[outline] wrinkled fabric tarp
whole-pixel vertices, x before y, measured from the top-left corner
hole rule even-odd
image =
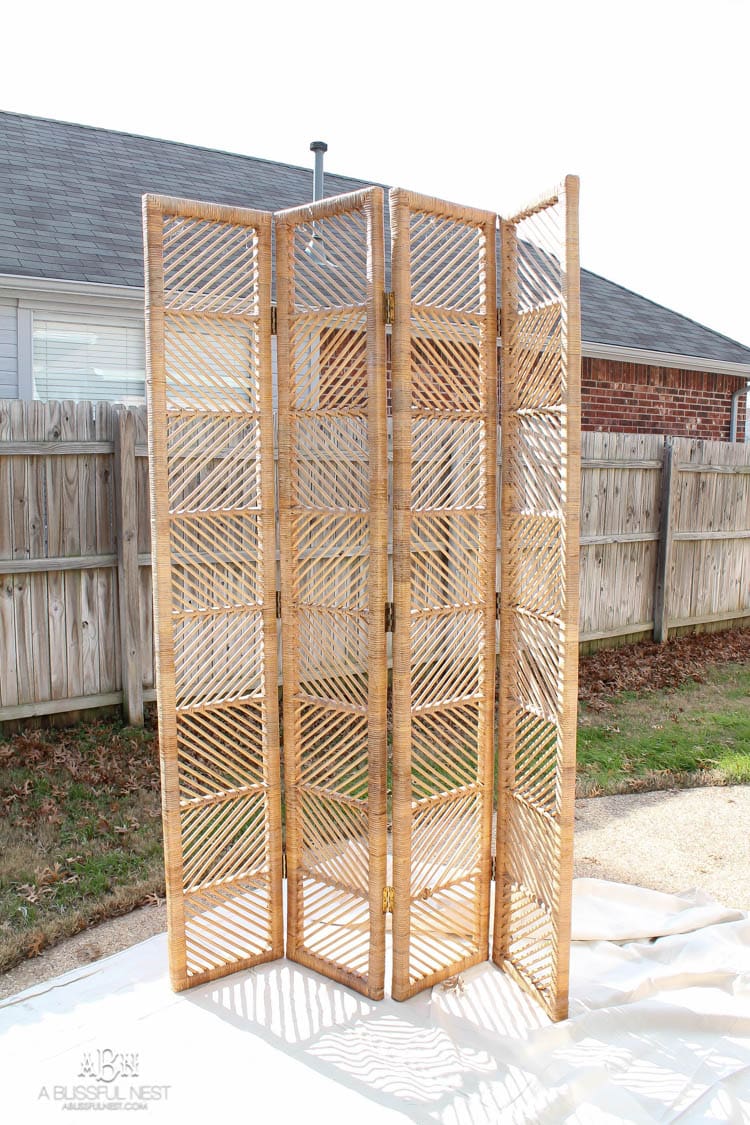
[[[176,995],[169,988],[164,934],[0,1002],[0,1060],[4,1120],[14,1123],[70,1120],[73,1113],[129,1110],[145,1121],[324,1122],[328,1125],[405,1121],[467,1125],[530,1123],[750,1122],[750,915],[718,905],[698,890],[675,896],[597,880],[575,880],[570,1019],[553,1025],[510,979],[489,963],[468,970],[453,989],[439,986],[404,1003],[370,1001],[288,961],[276,962]]]

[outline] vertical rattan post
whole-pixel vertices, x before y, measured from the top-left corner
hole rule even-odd
[[[170,524],[167,467],[168,461],[166,428],[162,421],[166,415],[166,386],[164,342],[163,212],[156,198],[145,196],[143,201],[144,247],[146,270],[146,340],[149,471],[151,510],[152,576],[154,612],[155,661],[164,840],[170,977],[175,990],[187,987],[183,866],[180,824],[180,793],[178,772],[174,651],[171,580],[169,560],[163,549],[170,539]]]
[[[514,478],[509,469],[516,440],[517,423],[515,393],[518,374],[516,358],[518,311],[518,273],[516,228],[511,222],[500,221],[501,251],[501,340],[502,370],[501,387],[501,461],[502,471],[500,540],[501,544],[501,572],[498,693],[498,784],[496,808],[496,859],[495,912],[493,928],[493,958],[499,965],[505,961],[509,944],[507,890],[509,882],[506,858],[506,832],[509,815],[508,796],[512,789],[515,764],[515,734],[514,701],[516,690],[516,655],[513,640],[513,607],[519,598],[513,584],[513,569],[509,564],[509,546],[513,536]]]
[[[578,626],[578,547],[580,495],[580,314],[578,240],[578,180],[569,176],[560,190],[502,223],[502,558],[499,769],[498,776],[497,873],[493,959],[533,994],[555,1020],[567,1015],[574,808]]]
[[[371,192],[365,204],[367,227],[368,277],[372,279],[367,296],[368,427],[370,446],[369,512],[371,544],[368,572],[368,637],[370,657],[368,679],[368,755],[369,887],[371,944],[368,977],[373,983],[371,995],[380,999],[384,993],[385,965],[385,928],[383,916],[383,890],[387,881],[387,691],[388,677],[384,612],[388,591],[388,477],[385,351],[385,314],[383,298],[385,282],[384,208],[382,192]]]
[[[393,490],[393,572],[394,624],[392,648],[392,681],[394,723],[392,739],[393,777],[392,783],[393,861],[393,885],[405,890],[410,884],[411,860],[411,669],[410,618],[411,462],[410,268],[409,209],[406,194],[396,189],[390,193],[390,212],[392,239],[391,257],[392,279],[396,308],[392,336]],[[411,910],[409,894],[401,892],[393,901],[393,997],[402,1000],[408,996],[410,922]]]
[[[278,694],[279,673],[276,586],[276,505],[274,449],[274,429],[271,324],[272,255],[271,218],[269,214],[267,226],[258,242],[259,286],[258,314],[259,378],[258,399],[259,411],[261,508],[259,521],[261,530],[262,556],[263,644],[265,701],[263,763],[263,775],[267,793],[265,808],[270,894],[270,958],[284,955],[282,811],[282,791]]]
[[[292,490],[291,469],[292,447],[290,428],[290,317],[295,304],[290,272],[290,243],[294,234],[282,215],[274,218],[276,245],[277,361],[279,526],[281,598],[284,798],[284,823],[287,891],[286,898],[286,956],[293,960],[297,957],[298,935],[302,934],[300,910],[298,863],[301,845],[301,822],[299,802],[299,759],[293,748],[298,740],[294,687],[299,679],[299,661],[298,640],[289,601],[293,596],[293,588],[290,582],[292,562]]]
[[[495,744],[496,643],[497,448],[498,384],[497,331],[497,219],[493,216],[484,224],[485,252],[485,313],[481,329],[480,362],[484,377],[485,450],[484,457],[486,526],[480,561],[480,584],[485,594],[484,610],[483,693],[480,722],[479,741],[478,779],[482,792],[488,795],[482,805],[482,836],[480,892],[478,906],[480,930],[479,947],[489,956],[493,800]]]
[[[562,295],[561,347],[564,418],[563,506],[564,566],[564,589],[562,619],[562,648],[561,760],[559,767],[559,806],[560,860],[557,934],[556,993],[551,1014],[555,1020],[567,1019],[570,961],[576,762],[579,621],[580,453],[580,392],[581,336],[579,232],[579,178],[567,175],[561,194],[560,205],[563,213],[564,251]]]

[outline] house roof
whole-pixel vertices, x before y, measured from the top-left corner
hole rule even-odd
[[[728,337],[592,272],[581,269],[582,336],[585,341],[649,351],[662,352],[744,364],[750,363],[750,349]]]
[[[0,111],[0,274],[137,287],[143,286],[141,194],[151,192],[275,211],[308,202],[311,194],[311,169],[184,144]],[[698,357],[723,363],[750,364],[750,348],[587,270],[581,270],[582,334],[584,341],[628,349]],[[326,173],[326,195],[358,190],[368,182]]]

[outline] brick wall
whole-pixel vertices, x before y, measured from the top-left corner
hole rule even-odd
[[[705,439],[729,441],[732,393],[746,384],[740,377],[661,367],[633,364],[612,360],[584,358],[582,362],[582,428],[586,430],[643,433],[656,433]],[[744,397],[740,401],[738,437],[743,440],[745,416]]]

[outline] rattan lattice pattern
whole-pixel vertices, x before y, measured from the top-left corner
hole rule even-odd
[[[497,823],[497,881],[493,958],[532,991],[555,1019],[567,1015],[573,800],[575,779],[575,735],[578,616],[579,399],[578,384],[580,321],[578,302],[577,181],[570,177],[560,193],[501,226],[503,383],[502,408],[502,543],[499,788]]]
[[[496,217],[396,190],[391,195],[395,313],[393,348],[394,473],[394,861],[394,996],[402,998],[487,957],[491,826],[495,626],[494,600],[496,533],[495,502],[497,386],[495,266]]]
[[[383,193],[373,189],[277,215],[279,310],[279,398],[280,506],[288,904],[287,955],[373,997],[383,997],[386,931],[381,896],[386,880],[386,676],[384,619],[388,535],[383,290]]]
[[[275,215],[155,197],[145,198],[148,298],[150,457],[157,662],[171,973],[179,989],[283,954],[281,855],[287,847],[287,955],[375,999],[385,994],[385,910],[393,909],[393,995],[402,999],[488,957],[491,879],[496,626],[497,216],[398,190],[391,192],[393,481],[389,495],[385,346],[383,192],[374,188]],[[501,224],[502,446],[500,679],[494,959],[531,991],[555,1019],[567,1013],[575,744],[580,316],[578,299],[577,180],[569,176],[560,192]],[[278,506],[275,502],[271,331],[271,224],[276,223],[278,343]],[[283,661],[285,818],[282,828],[277,684],[276,586],[280,586]],[[393,794],[388,809],[387,628],[393,628]],[[393,612],[387,614],[389,510],[393,506]]]
[[[175,987],[180,988],[283,954],[278,724],[276,690],[274,477],[270,345],[271,216],[149,196],[144,202],[148,277],[150,452],[160,736],[171,973]]]

